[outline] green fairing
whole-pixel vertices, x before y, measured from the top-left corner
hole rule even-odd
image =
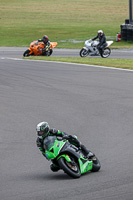
[[[63,146],[65,143],[66,142],[55,140],[54,144],[50,149],[45,151],[45,154],[48,160],[53,159],[58,155],[60,150]]]
[[[87,160],[81,156],[80,157],[79,159],[78,159],[80,167],[81,174],[86,173],[86,172],[91,170],[93,166],[93,162],[88,160]]]
[[[50,135],[47,141],[45,141],[45,145],[46,149],[45,151],[45,155],[48,160],[54,159],[56,158],[57,162],[61,157],[65,158],[66,161],[70,163],[74,161],[72,160],[71,160],[71,156],[73,155],[69,155],[69,151],[66,155],[66,153],[60,155],[60,151],[64,145],[67,141],[68,140],[62,141],[63,140],[58,140],[58,138],[54,138],[51,136]],[[80,158],[77,158],[78,163],[77,163],[79,166],[81,174],[85,173],[92,170],[93,166],[93,161],[88,160],[83,157],[82,153],[78,155],[80,155]],[[75,153],[74,158],[76,155]],[[42,150],[41,147],[40,150]],[[73,156],[72,158],[73,159]]]

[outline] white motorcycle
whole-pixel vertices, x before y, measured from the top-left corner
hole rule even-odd
[[[86,40],[85,43],[85,47],[83,47],[80,51],[80,55],[81,57],[85,57],[89,55],[92,56],[100,56],[101,54],[101,57],[106,58],[110,55],[111,51],[112,50],[108,47],[114,42],[112,41],[106,41],[107,45],[102,51],[100,55],[98,48],[97,49],[97,45],[99,44],[99,41],[95,40],[97,41],[93,41],[90,39],[91,40]]]

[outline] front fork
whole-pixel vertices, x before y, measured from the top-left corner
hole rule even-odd
[[[67,162],[71,162],[71,160],[69,156],[65,154],[61,155],[56,159],[59,160],[59,158],[64,157],[65,158]]]

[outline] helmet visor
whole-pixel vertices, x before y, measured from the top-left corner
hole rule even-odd
[[[37,134],[38,132],[38,136],[43,136],[44,132],[42,131],[38,131]]]
[[[104,34],[101,32],[99,32],[98,35],[101,36]]]

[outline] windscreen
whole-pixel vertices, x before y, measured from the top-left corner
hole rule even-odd
[[[49,136],[45,138],[44,141],[44,145],[46,150],[49,150],[53,145],[54,147],[54,143],[56,139],[56,136]]]

